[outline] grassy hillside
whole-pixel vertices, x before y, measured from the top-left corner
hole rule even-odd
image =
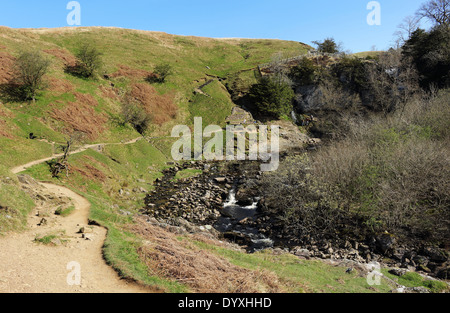
[[[63,133],[74,128],[88,133],[85,142],[110,142],[131,139],[139,135],[130,127],[123,127],[116,122],[120,119],[120,96],[130,90],[134,97],[139,92],[145,92],[146,100],[151,101],[156,123],[151,128],[150,136],[167,136],[171,127],[176,123],[190,123],[192,114],[212,114],[207,110],[214,104],[222,112],[212,122],[222,123],[233,105],[217,84],[209,87],[212,91],[212,96],[218,96],[217,101],[193,95],[193,91],[203,83],[206,78],[215,77],[226,78],[240,71],[254,68],[260,63],[269,61],[274,54],[281,52],[287,55],[302,54],[309,48],[301,43],[273,40],[218,40],[195,37],[184,37],[153,32],[147,32],[110,28],[96,28],[21,30],[5,28],[0,28],[0,85],[6,84],[12,75],[12,63],[22,50],[40,50],[52,60],[51,70],[46,79],[48,88],[39,95],[36,103],[21,103],[2,94],[0,98],[4,113],[8,115],[0,126],[1,134],[0,143],[2,147],[8,147],[13,139],[15,148],[11,146],[6,151],[15,150],[20,151],[22,155],[0,155],[1,164],[13,166],[42,155],[48,155],[50,149],[47,143],[27,141],[25,138],[32,132],[39,138],[61,143],[65,137]],[[64,71],[65,66],[73,64],[75,60],[74,56],[81,44],[90,41],[103,55],[103,67],[101,73],[109,75],[110,79],[104,79],[101,74],[97,80],[88,80],[72,76]],[[144,81],[146,74],[151,73],[156,65],[168,63],[173,67],[173,73],[164,84],[149,84]],[[160,116],[169,102],[173,102],[177,108],[176,113],[168,118]]]
[[[142,225],[133,219],[142,207],[145,192],[153,190],[153,183],[170,160],[170,129],[177,124],[191,124],[195,116],[203,116],[203,124],[223,125],[234,104],[225,86],[239,78],[241,83],[250,84],[255,78],[253,70],[258,64],[268,62],[277,52],[287,56],[303,54],[310,48],[302,43],[275,40],[217,39],[178,36],[161,33],[109,28],[78,28],[23,30],[0,28],[0,85],[7,85],[12,76],[14,59],[25,49],[40,50],[52,60],[50,72],[46,77],[47,88],[39,94],[35,103],[19,101],[4,93],[0,94],[0,208],[9,208],[0,210],[0,234],[23,230],[28,213],[33,209],[33,201],[21,189],[16,176],[9,171],[12,167],[61,152],[61,147],[72,130],[82,131],[86,136],[77,145],[89,143],[106,143],[101,150],[90,149],[69,157],[70,175],[52,178],[47,163],[38,164],[24,172],[38,179],[66,186],[87,198],[91,203],[90,219],[109,229],[104,248],[105,260],[123,276],[171,292],[196,291],[208,290],[208,285],[194,285],[156,267],[153,260],[155,248],[180,258],[166,264],[168,269],[186,259],[191,260],[191,265],[204,264],[204,276],[221,282],[223,271],[231,273],[226,278],[229,284],[227,291],[358,292],[388,291],[388,285],[372,287],[356,274],[345,274],[345,268],[299,260],[292,256],[276,256],[269,254],[249,255],[216,242],[186,235],[177,236],[155,226]],[[154,118],[145,139],[129,145],[116,144],[141,136],[130,126],[120,122],[121,98],[126,92],[146,103]],[[76,52],[82,42],[92,42],[103,54],[104,65],[101,74],[95,79],[82,79],[65,72],[64,67],[74,63]],[[171,63],[174,72],[165,83],[148,83],[144,78],[162,63]],[[182,274],[188,276],[199,271],[186,266]],[[213,81],[202,89],[203,94],[193,92],[209,80]],[[249,284],[242,287],[240,278]],[[31,132],[38,138],[28,139]],[[186,176],[195,175],[186,171]]]

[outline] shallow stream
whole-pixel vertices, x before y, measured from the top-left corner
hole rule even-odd
[[[248,250],[252,252],[266,248],[273,247],[273,241],[260,233],[256,227],[246,225],[246,221],[253,221],[256,219],[258,206],[258,199],[255,199],[251,205],[247,206],[241,206],[236,199],[236,183],[230,191],[228,196],[224,204],[222,216],[218,218],[214,226],[215,229],[224,234],[225,237],[229,239],[248,246]]]

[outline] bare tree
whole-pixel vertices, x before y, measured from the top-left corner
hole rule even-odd
[[[429,20],[436,25],[443,25],[450,26],[450,0],[431,0],[426,3],[422,5],[416,14],[420,19],[425,18]]]
[[[72,149],[73,145],[77,143],[82,141],[85,134],[82,132],[76,131],[72,133],[71,133],[67,140],[66,139],[66,144],[62,146],[64,155],[58,160],[57,160],[50,164],[51,171],[52,175],[52,177],[58,177],[60,173],[64,170],[66,171],[66,177],[68,177],[69,169],[68,163],[68,159]]]
[[[413,65],[409,62],[402,58],[401,51],[392,49],[379,55],[378,62],[372,66],[365,67],[372,100],[372,105],[377,109],[381,110],[386,116],[391,112],[398,110],[403,111],[406,104],[418,91],[418,75]]]
[[[411,36],[415,30],[416,31],[420,26],[420,19],[416,16],[407,16],[398,27],[398,30],[394,33],[395,39],[396,37],[395,42],[397,48],[401,47]]]
[[[288,67],[286,66],[284,58],[282,53],[278,51],[272,58],[270,63],[269,68],[272,74],[273,80],[273,81],[278,83],[279,85],[283,84],[287,84],[291,86],[293,83],[291,79],[289,78],[288,74]]]

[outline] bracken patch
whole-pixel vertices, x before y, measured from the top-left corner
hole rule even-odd
[[[139,234],[148,242],[138,249],[139,255],[151,271],[160,276],[175,280],[188,286],[195,292],[204,293],[267,293],[283,292],[276,276],[272,273],[266,271],[245,269],[232,264],[227,260],[207,251],[202,250],[187,240],[178,240],[176,235],[157,226],[153,226],[147,223],[144,218],[137,218],[134,225],[130,226],[132,232]]]
[[[105,182],[106,180],[106,175],[101,171],[93,166],[89,164],[85,164],[82,168],[74,166],[70,166],[70,172],[73,173],[78,173],[82,175],[84,177],[92,181],[96,181]]]
[[[61,94],[73,92],[75,88],[72,83],[68,81],[63,79],[59,79],[52,77],[49,80],[49,88],[50,90]]]
[[[64,49],[46,49],[48,50],[43,50],[44,52],[53,56],[54,56],[59,59],[63,62],[64,66],[70,67],[75,66],[76,62],[76,58],[68,51]]]
[[[15,58],[6,52],[0,51],[0,84],[5,84],[10,83],[14,76],[14,66]]]
[[[161,125],[175,118],[177,113],[177,107],[174,101],[174,95],[169,93],[170,94],[160,95],[153,86],[143,83],[136,83],[131,86],[129,94],[130,97],[140,103],[146,111],[152,118],[152,122],[156,124]]]
[[[120,101],[120,97],[117,91],[118,90],[111,86],[109,87],[102,85],[100,85],[99,88],[100,92],[101,90],[101,95],[106,98],[118,101],[119,99]]]
[[[9,139],[13,139],[14,137],[7,131],[6,122],[0,119],[0,137],[5,137]]]
[[[93,109],[98,105],[98,103],[93,96],[76,92],[75,95],[77,100],[74,102],[69,102],[66,107],[61,109],[57,108],[54,108],[51,113],[51,117],[57,120],[64,122],[69,133],[77,131],[85,133],[90,140],[96,139],[105,129],[104,125],[107,121],[107,117],[105,115],[98,113]]]
[[[114,73],[109,75],[110,78],[124,77],[132,79],[144,79],[150,77],[156,77],[157,75],[150,71],[139,69],[134,69],[124,65],[118,65],[119,69]]]
[[[6,121],[1,118],[6,117],[11,117],[11,115],[4,111],[3,107],[2,109],[3,104],[0,103],[0,137],[5,137],[11,139],[13,139],[14,138],[12,134],[8,131],[8,128],[6,124]]]

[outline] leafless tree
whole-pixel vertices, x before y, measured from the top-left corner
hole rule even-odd
[[[273,77],[274,81],[281,85],[281,84],[286,83],[290,85],[293,85],[292,81],[288,76],[288,69],[285,64],[283,55],[281,52],[277,52],[272,58],[269,67]]]
[[[431,0],[426,3],[422,5],[416,14],[420,19],[424,18],[429,20],[436,25],[443,25],[450,26],[450,0]]]
[[[394,33],[395,39],[396,48],[403,46],[403,45],[411,36],[413,32],[417,30],[420,26],[420,19],[416,16],[409,16],[405,18],[404,19],[400,25],[398,25],[398,30]]]
[[[63,155],[60,159],[53,162],[50,167],[51,167],[52,177],[58,177],[60,173],[64,170],[66,171],[66,175],[68,178],[69,169],[68,162],[68,158],[70,154],[72,148],[74,144],[75,144],[82,141],[85,135],[83,132],[76,131],[72,133],[71,133],[67,139],[66,144],[62,146],[63,150]]]
[[[370,89],[372,101],[372,105],[383,112],[386,117],[388,113],[398,110],[403,111],[405,106],[414,95],[418,92],[418,75],[413,65],[403,59],[400,51],[392,49],[379,55],[378,62],[372,66],[366,67],[366,73]]]

